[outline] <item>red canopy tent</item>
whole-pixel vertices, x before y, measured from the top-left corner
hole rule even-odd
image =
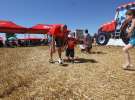
[[[34,34],[48,34],[50,31],[50,29],[54,29],[55,27],[56,26],[60,26],[64,24],[51,24],[53,25],[49,24],[51,25],[45,24],[38,24],[30,28],[26,28],[22,26],[16,24],[10,21],[0,20],[0,32],[3,33],[19,33],[23,34],[21,33],[25,34],[23,33]],[[66,31],[69,32],[69,30]]]
[[[21,26],[14,23],[10,21],[6,21],[2,20],[0,22],[0,32],[3,33],[26,33],[27,32],[27,28]]]
[[[53,25],[42,24],[38,24],[32,27],[27,30],[27,33],[34,33],[47,34],[52,26]]]

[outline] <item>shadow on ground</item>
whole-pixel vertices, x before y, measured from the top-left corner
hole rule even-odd
[[[127,71],[133,71],[134,73],[135,69],[135,68],[130,68],[128,69],[124,69]]]
[[[84,58],[80,58],[76,60],[75,63],[87,63],[88,62],[93,63],[97,63],[99,62],[94,59],[88,59]]]
[[[93,52],[95,51],[91,52],[91,54],[108,54],[106,53],[101,51]]]

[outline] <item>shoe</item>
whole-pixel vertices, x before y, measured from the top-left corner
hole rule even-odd
[[[59,59],[58,62],[59,64],[63,64],[63,60],[61,59]]]
[[[126,70],[128,70],[132,67],[134,66],[132,65],[123,65],[123,69]]]
[[[53,60],[54,59],[49,59],[49,63],[54,63]]]
[[[74,60],[71,60],[71,63],[74,64]]]

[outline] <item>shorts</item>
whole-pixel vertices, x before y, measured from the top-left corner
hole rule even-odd
[[[63,47],[64,45],[64,40],[60,38],[55,38],[56,43],[56,47]]]
[[[132,44],[130,45],[135,46],[135,37],[134,37],[130,39],[129,44]]]
[[[66,56],[69,57],[74,57],[74,49],[68,49],[67,47],[66,52]]]

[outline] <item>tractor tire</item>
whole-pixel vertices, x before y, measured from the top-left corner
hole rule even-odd
[[[106,45],[108,42],[110,38],[109,37],[106,33],[101,33],[97,35],[96,39],[96,43],[100,45]]]

